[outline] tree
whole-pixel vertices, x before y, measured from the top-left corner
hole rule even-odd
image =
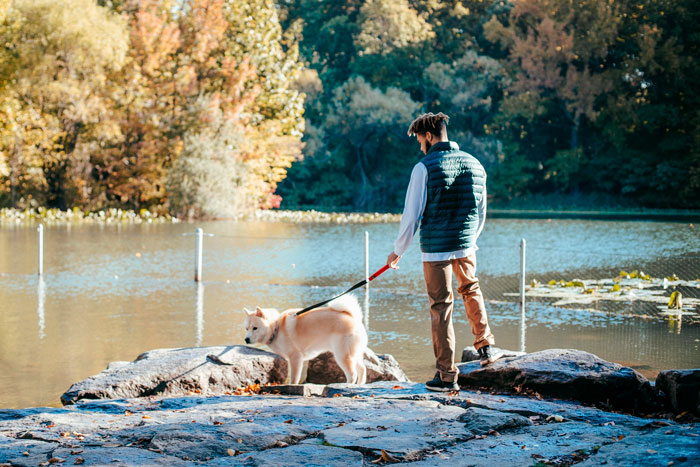
[[[57,3],[46,0],[16,0],[9,6],[0,32],[4,46],[0,73],[3,77],[1,119],[5,122],[0,139],[4,158],[9,160],[9,173],[4,183],[10,185],[11,203],[17,203],[17,189],[29,195],[41,195],[39,202],[63,208],[86,199],[90,196],[89,176],[92,168],[89,160],[91,151],[119,136],[111,117],[109,104],[110,74],[118,71],[124,63],[127,46],[124,22],[117,15],[89,0],[78,0],[68,3]]]

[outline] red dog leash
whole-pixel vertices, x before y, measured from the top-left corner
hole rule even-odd
[[[305,308],[297,312],[296,315],[298,316],[306,312],[326,304],[333,300],[342,296],[356,289],[365,285],[373,280],[391,267],[387,264],[381,268],[368,278],[359,282],[344,292],[332,298]]]

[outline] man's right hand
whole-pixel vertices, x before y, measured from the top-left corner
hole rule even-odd
[[[388,256],[387,261],[387,265],[388,265],[393,269],[398,269],[398,268],[397,264],[400,258],[401,257],[397,255],[393,252]]]

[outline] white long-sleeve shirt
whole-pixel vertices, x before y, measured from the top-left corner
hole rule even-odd
[[[400,224],[398,237],[394,244],[394,253],[399,256],[403,255],[410,245],[415,234],[418,229],[426,205],[427,195],[427,167],[420,161],[413,168],[406,194],[405,205]],[[484,188],[483,196],[478,204],[478,216],[479,222],[475,238],[474,246],[464,249],[446,252],[430,253],[422,252],[422,261],[426,262],[456,259],[466,257],[477,250],[476,241],[483,228],[486,214],[486,188]]]

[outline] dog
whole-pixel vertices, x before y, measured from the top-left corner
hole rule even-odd
[[[245,325],[246,331],[245,344],[264,343],[274,352],[286,359],[289,365],[289,379],[291,384],[300,384],[304,363],[327,351],[332,352],[335,360],[344,373],[348,384],[366,384],[366,368],[364,362],[364,356],[367,345],[367,334],[362,321],[362,312],[357,300],[353,295],[346,295],[333,300],[325,307],[314,309],[297,316],[296,312],[301,309],[291,309],[280,313],[275,309],[263,309],[259,307],[254,311],[245,310],[246,314]]]

